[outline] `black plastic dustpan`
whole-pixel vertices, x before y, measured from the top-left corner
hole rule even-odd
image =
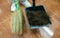
[[[28,13],[26,13],[30,26],[30,27],[35,28],[37,28],[41,26],[49,26],[47,25],[51,24],[50,18],[49,17],[46,12],[44,8],[44,6],[40,5],[42,6],[35,6],[35,0],[33,0],[33,7],[30,7],[26,8],[26,12]]]

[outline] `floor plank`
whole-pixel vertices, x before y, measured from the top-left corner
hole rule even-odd
[[[0,0],[0,38],[41,38],[41,37],[40,33],[38,29],[33,30],[29,30],[28,27],[28,26],[25,26],[28,28],[23,28],[23,34],[21,36],[17,34],[12,34],[11,32],[10,23],[11,13],[10,8],[11,4],[11,0]],[[60,0],[36,0],[36,5],[44,5],[46,8],[48,15],[52,17],[51,18],[52,24],[49,28],[53,29],[55,33],[54,34],[53,38],[60,38]],[[25,9],[23,5],[21,5],[21,7],[24,13],[23,12],[26,23],[26,25],[29,25],[28,24],[28,23],[26,19],[25,10],[24,12]],[[30,3],[32,3],[32,0],[30,0]]]

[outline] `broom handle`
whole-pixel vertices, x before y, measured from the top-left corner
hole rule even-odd
[[[33,7],[35,7],[35,0],[33,0]]]

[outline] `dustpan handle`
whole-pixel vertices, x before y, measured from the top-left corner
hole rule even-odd
[[[35,0],[33,0],[33,7],[35,7]]]

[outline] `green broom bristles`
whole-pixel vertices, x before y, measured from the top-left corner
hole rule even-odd
[[[18,33],[22,34],[22,23],[23,19],[22,21],[23,18],[21,9],[18,3],[16,3],[15,6],[16,6],[16,10],[14,11],[13,11],[12,15],[11,24],[12,32],[14,33]],[[16,1],[15,0],[15,2],[16,2]]]
[[[14,13],[16,12],[12,13],[11,25],[12,32],[15,33],[15,29],[16,23],[16,13]]]

